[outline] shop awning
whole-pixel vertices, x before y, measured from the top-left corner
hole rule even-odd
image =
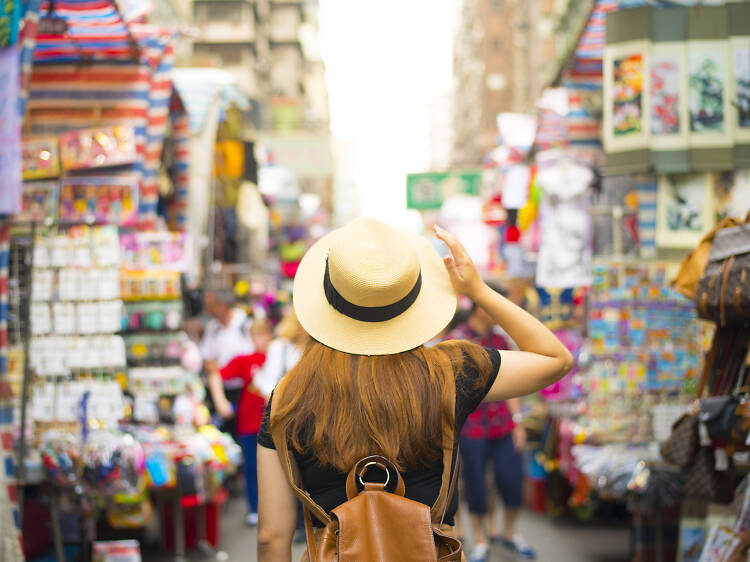
[[[226,71],[216,68],[175,68],[172,74],[172,80],[177,91],[182,99],[189,116],[191,131],[195,133],[202,130],[207,116],[214,101],[219,98],[220,110],[224,110],[233,105],[237,106],[242,112],[250,109],[251,103],[249,99],[239,88],[234,77]]]
[[[138,46],[129,31],[125,21],[113,0],[43,0],[39,12],[40,22],[33,59],[35,63],[54,63],[88,61],[128,61],[137,60],[139,53]],[[64,24],[64,31],[50,29],[45,23],[54,19],[61,20]]]
[[[617,0],[587,0],[591,5],[589,9],[583,13],[587,14],[585,18],[577,24],[578,31],[572,35],[572,39],[557,61],[554,73],[549,81],[549,85],[558,85],[566,68],[572,66],[574,74],[593,75],[601,75],[603,54],[606,41],[606,14],[611,11],[617,10],[618,6]]]

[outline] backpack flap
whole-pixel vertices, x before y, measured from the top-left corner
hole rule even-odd
[[[338,562],[391,562],[395,560],[410,561],[438,560],[431,521],[430,508],[426,505],[403,497],[404,489],[400,474],[392,462],[380,456],[370,456],[359,461],[351,471],[347,480],[347,494],[357,490],[355,478],[364,486],[364,490],[333,510],[339,526]],[[361,477],[373,466],[384,469],[387,474],[385,483],[364,482]],[[386,485],[394,478],[396,483],[394,493],[385,492]]]

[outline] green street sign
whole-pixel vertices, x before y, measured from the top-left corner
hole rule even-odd
[[[439,210],[444,200],[451,195],[458,193],[469,195],[478,196],[480,192],[481,178],[481,172],[471,172],[423,173],[407,174],[407,208],[419,210]]]

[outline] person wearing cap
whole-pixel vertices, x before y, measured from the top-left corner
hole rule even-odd
[[[573,365],[570,353],[543,324],[487,286],[479,276],[470,257],[455,235],[436,227],[436,234],[451,251],[443,260],[427,239],[395,229],[375,219],[361,218],[324,236],[308,250],[301,262],[294,281],[293,302],[299,321],[311,339],[297,365],[283,377],[269,399],[258,436],[259,512],[258,561],[291,562],[291,546],[295,527],[297,501],[270,434],[284,435],[296,461],[305,491],[327,512],[346,501],[345,477],[355,463],[368,455],[379,454],[391,459],[402,473],[408,498],[432,506],[449,474],[443,475],[443,429],[453,434],[453,450],[466,418],[484,400],[505,400],[538,391],[562,377]],[[487,311],[515,342],[520,351],[499,351],[461,340],[423,346],[446,327],[456,311],[457,293],[465,295]],[[444,520],[452,527],[457,504],[455,495]],[[312,524],[319,529],[323,524],[316,519]]]

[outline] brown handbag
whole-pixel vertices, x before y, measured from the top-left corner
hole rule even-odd
[[[277,430],[271,434],[291,487],[304,506],[308,562],[390,562],[396,560],[407,562],[460,562],[462,558],[462,543],[443,529],[444,518],[455,489],[459,453],[455,450],[455,462],[452,448],[443,448],[443,477],[438,497],[432,508],[404,497],[405,490],[403,480],[394,463],[383,456],[375,455],[363,458],[350,470],[346,483],[347,501],[335,508],[330,515],[303,490],[298,467],[288,448],[286,437]],[[376,467],[386,472],[386,483],[365,482],[363,478],[370,467]],[[321,532],[313,532],[311,513],[326,526]],[[390,480],[395,482],[393,493],[384,491]],[[358,492],[357,481],[363,486],[363,491]],[[454,442],[451,434],[445,443]]]
[[[707,265],[699,282],[695,299],[699,315],[703,318],[715,321],[720,327],[743,323],[750,320],[750,223],[746,222],[717,232],[712,242]]]
[[[711,447],[700,447],[688,471],[685,483],[685,490],[687,498],[703,500],[726,504],[732,501],[734,489],[734,466],[730,456],[728,471],[716,471],[715,466],[715,454]]]
[[[696,415],[686,414],[681,417],[673,424],[671,433],[661,446],[660,451],[663,458],[669,463],[684,468],[690,466],[697,452],[699,443],[698,420]]]
[[[710,232],[704,236],[696,247],[686,255],[680,265],[679,271],[672,283],[673,288],[693,301],[696,297],[699,282],[705,270],[708,263],[708,257],[711,250],[712,242],[717,233],[722,230],[742,223],[734,218],[725,218]]]

